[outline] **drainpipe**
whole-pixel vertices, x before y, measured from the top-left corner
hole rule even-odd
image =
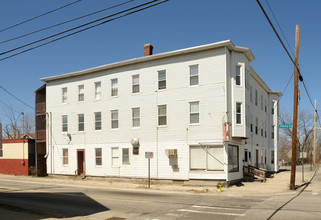
[[[50,117],[48,112],[46,112],[46,126],[47,124],[46,128],[47,132],[46,143],[46,153],[44,157],[46,159],[48,159],[50,147],[49,149],[49,136],[50,132],[49,123],[50,125],[49,121]],[[52,172],[52,166],[51,168],[51,174]]]
[[[53,173],[53,154],[52,139],[52,112],[50,112],[50,142],[51,156],[51,173]]]

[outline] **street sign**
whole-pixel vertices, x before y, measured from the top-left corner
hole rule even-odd
[[[279,128],[292,128],[292,124],[279,124]]]
[[[153,152],[145,152],[145,158],[153,158]]]

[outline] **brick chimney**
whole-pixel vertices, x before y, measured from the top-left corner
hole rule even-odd
[[[145,44],[144,47],[144,56],[148,56],[153,54],[153,46],[150,44]]]

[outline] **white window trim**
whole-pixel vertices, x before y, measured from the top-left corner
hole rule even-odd
[[[243,85],[242,81],[243,71],[243,65],[241,64],[237,64],[235,67],[235,86],[240,87],[244,86]],[[238,86],[237,82],[237,78],[236,80],[237,76],[236,71],[239,66],[240,70],[239,77],[240,79],[239,78],[240,83]]]
[[[85,99],[84,84],[80,84],[82,85],[78,85],[78,102],[84,102],[85,100]],[[79,100],[81,94],[82,96],[83,94],[83,100]],[[83,90],[82,94],[80,88],[81,86]]]
[[[103,167],[103,149],[101,147],[97,147],[93,149],[95,149],[95,167],[99,168],[102,167]],[[97,161],[96,160],[97,158],[96,149],[100,149],[101,151],[101,157],[100,155],[101,159],[101,165],[97,165]]]
[[[118,79],[119,78],[114,78],[110,80],[111,84],[111,97],[118,97],[119,95]],[[114,88],[117,92],[117,95],[113,95],[113,90]],[[116,87],[113,87],[114,83],[113,85],[113,81],[116,81]]]
[[[98,82],[94,82],[94,87],[95,85],[94,91],[95,89],[94,94],[94,99],[96,100],[100,100],[102,97],[102,85],[101,81],[96,81]],[[100,84],[100,91],[98,91],[98,89],[97,85]],[[99,93],[99,98],[98,96]]]
[[[62,162],[63,166],[69,166],[69,152],[68,148],[62,148]],[[64,150],[68,151],[67,152],[67,156],[65,156],[64,155]],[[67,163],[64,163],[64,158],[66,157],[67,159]]]
[[[61,119],[62,125],[61,129],[62,127],[62,132],[65,133],[67,133],[68,132],[68,115],[64,115],[62,115]],[[65,132],[64,129],[64,125],[63,120],[64,116],[66,117],[67,121],[67,123],[65,123],[67,127],[67,129]]]
[[[133,96],[135,94],[140,94],[141,90],[140,85],[140,74],[135,74],[133,75],[132,76],[132,92]],[[138,76],[138,83],[134,84],[134,77],[135,77]],[[134,92],[134,86],[137,86],[138,84],[138,92]]]
[[[242,115],[243,111],[243,106],[242,102],[236,102],[235,109],[235,124],[238,125],[243,125],[243,113]],[[240,119],[241,121],[239,124],[237,121],[237,116],[240,115]],[[237,110],[239,104],[240,106],[240,111],[238,114]]]
[[[161,70],[157,71],[158,80],[158,84],[157,87],[158,85],[158,90],[161,91],[168,89],[167,88],[167,72],[164,68],[164,70]],[[165,72],[165,79],[161,80],[160,80],[159,76],[160,72]],[[160,88],[159,84],[161,81],[165,81],[165,88]]]
[[[157,126],[160,127],[167,127],[168,123],[168,111],[167,104],[160,104],[162,105],[157,105],[157,114],[158,112],[157,117]],[[159,107],[161,106],[165,106],[166,108],[166,116],[165,114],[166,118],[166,124],[164,125],[159,125],[160,120],[159,119],[160,115],[159,114]]]
[[[194,65],[189,65],[189,86],[192,87],[199,86],[200,84],[200,76],[199,72],[200,72],[199,68],[199,64],[192,64]],[[191,77],[193,76],[197,76],[198,80],[198,83],[194,85],[191,85]],[[191,75],[191,67],[194,67],[192,66],[197,66],[197,75]]]
[[[111,147],[111,166],[112,168],[116,168],[120,167],[120,160],[119,162],[120,158],[119,153],[120,155],[119,149],[121,148],[117,147]],[[113,155],[113,149],[117,149],[118,153],[118,156],[117,157]],[[118,164],[116,165],[113,164],[113,158],[118,158]]]
[[[94,131],[99,132],[102,130],[102,120],[103,122],[102,117],[102,112],[94,112]],[[99,122],[97,121],[96,120],[96,113],[100,113],[100,129],[96,129],[96,122]]]
[[[191,101],[193,102],[189,102],[189,125],[191,126],[195,126],[200,125],[200,102],[198,101]],[[191,113],[192,115],[191,108],[191,104],[194,103],[198,103],[198,122],[196,123],[191,123]],[[194,114],[196,114],[195,112]]]
[[[140,107],[134,107],[136,108],[132,108],[132,128],[140,128],[140,124],[141,126],[140,121],[141,117],[140,116],[141,115],[140,112]],[[134,109],[138,109],[139,112],[139,117],[134,117]],[[138,119],[139,121],[139,126],[134,126],[134,119]]]
[[[82,114],[77,114],[78,120],[78,127],[77,131],[81,133],[84,133],[85,129],[85,114],[81,113]],[[79,123],[80,125],[79,119],[79,115],[83,115],[83,119],[84,119],[82,123],[83,123],[83,126],[84,128],[81,132],[79,129]]]
[[[67,104],[68,102],[68,91],[67,87],[64,87],[60,90],[62,91],[61,95],[62,93],[62,101],[61,99],[62,103],[63,104]],[[65,94],[64,92],[65,89]]]
[[[122,148],[122,162],[121,160],[122,164],[123,165],[130,165],[130,148],[126,147],[124,148]],[[124,156],[123,151],[125,150],[123,149],[128,149],[128,162],[124,162],[124,159],[123,161],[124,158],[123,159]]]
[[[119,110],[117,109],[112,110],[110,111],[111,123],[111,129],[114,130],[119,128]],[[113,119],[112,114],[113,116],[113,112],[117,112],[117,120],[115,119]],[[117,127],[115,128],[113,128],[113,121],[117,121]]]

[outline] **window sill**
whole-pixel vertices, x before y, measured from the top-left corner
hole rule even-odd
[[[193,124],[189,124],[189,126],[200,126],[200,123],[191,123]]]
[[[158,125],[157,128],[167,128],[167,125]]]

